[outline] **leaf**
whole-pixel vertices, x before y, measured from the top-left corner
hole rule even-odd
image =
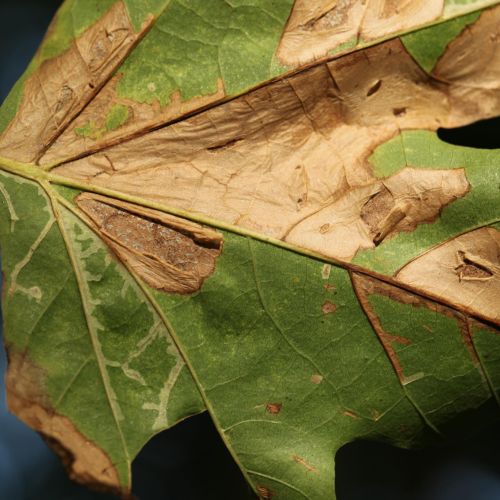
[[[35,58],[2,107],[0,118],[0,240],[5,278],[3,300],[5,336],[10,362],[7,377],[9,408],[51,442],[75,480],[128,496],[131,488],[130,463],[151,436],[196,413],[207,410],[245,477],[260,498],[333,498],[334,454],[344,444],[359,438],[384,440],[405,448],[457,435],[497,417],[500,391],[499,274],[498,152],[448,145],[434,134],[439,126],[454,127],[499,114],[500,103],[499,9],[495,2],[413,1],[395,10],[390,2],[221,1],[137,0],[99,2],[96,9],[76,0],[64,2]]]

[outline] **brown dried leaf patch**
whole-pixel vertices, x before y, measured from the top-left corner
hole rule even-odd
[[[276,415],[280,413],[283,405],[281,404],[283,403],[270,403],[266,404],[266,411],[271,414],[274,415]]]
[[[272,490],[271,490],[267,487],[261,485],[257,485],[256,490],[259,496],[262,500],[271,500],[274,496],[274,494]]]
[[[145,25],[139,33],[135,33],[126,8],[122,1],[117,1],[108,12],[76,39],[66,51],[58,56],[44,61],[25,82],[22,101],[15,117],[0,137],[0,153],[22,162],[35,162],[62,132],[87,103],[93,99],[100,89],[144,34],[150,26]]]
[[[317,469],[313,466],[308,463],[305,459],[297,455],[293,455],[292,459],[297,463],[307,469],[307,471],[317,473]]]
[[[125,202],[95,194],[85,193],[76,197],[76,204],[92,221],[94,228],[103,239],[124,262],[152,287],[164,291],[185,294],[199,290],[204,280],[215,271],[215,260],[221,254],[223,241],[220,233],[183,219]]]
[[[8,356],[9,362],[6,380],[8,405],[11,412],[40,434],[60,457],[68,471],[71,479],[96,489],[114,492],[124,498],[128,497],[128,491],[124,491],[120,483],[116,469],[107,454],[83,435],[68,418],[55,412],[49,403],[43,387],[44,371],[31,362],[25,353],[19,353],[9,348]]]
[[[124,137],[129,137],[139,132],[144,132],[154,128],[160,124],[176,120],[196,110],[202,109],[210,105],[214,105],[226,96],[222,79],[218,80],[217,91],[213,94],[183,100],[179,91],[175,91],[171,96],[171,102],[162,107],[157,101],[150,104],[137,102],[120,96],[117,91],[118,84],[123,75],[119,73],[111,78],[91,102],[57,139],[40,160],[41,165],[50,164],[54,162],[76,157],[81,154],[99,150],[119,142]],[[115,130],[106,131],[102,134],[94,137],[84,137],[76,131],[89,123],[103,123],[103,117],[116,105],[126,106],[129,111],[129,118],[126,123]]]
[[[413,231],[418,224],[434,221],[443,206],[464,195],[469,187],[462,170],[448,171],[407,168],[387,179],[376,179],[368,159],[373,150],[405,129],[422,128],[435,129],[441,125],[456,125],[484,116],[473,111],[464,118],[463,108],[467,103],[449,100],[455,87],[433,81],[422,71],[396,39],[318,66],[266,86],[180,122],[56,168],[55,173],[201,214],[343,260],[350,260],[360,248],[370,248],[400,231]],[[373,202],[384,217],[378,220],[370,206]],[[395,115],[393,110],[405,108],[405,112]]]
[[[428,23],[440,17],[443,10],[443,0],[420,0],[404,1],[382,0],[321,0],[313,2],[309,0],[296,0],[278,50],[278,57],[283,64],[295,67],[327,56],[330,51],[341,49],[343,44],[351,43],[355,46],[360,40],[367,41],[372,40]]]
[[[484,227],[461,235],[434,248],[406,264],[395,276],[397,280],[435,295],[460,306],[472,313],[478,314],[488,320],[496,323],[500,321],[499,299],[500,295],[500,232],[492,227]]]

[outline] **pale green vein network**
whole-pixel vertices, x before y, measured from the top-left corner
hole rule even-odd
[[[106,366],[111,367],[119,367],[125,376],[145,387],[149,386],[145,379],[156,376],[147,369],[143,369],[139,366],[148,363],[148,352],[160,354],[158,350],[163,344],[167,346],[164,353],[166,358],[163,362],[159,356],[158,361],[166,367],[162,370],[155,369],[160,373],[165,372],[164,381],[159,380],[157,384],[160,388],[157,401],[144,401],[140,409],[157,414],[153,422],[150,430],[156,432],[172,425],[185,415],[180,416],[172,412],[172,421],[168,419],[167,411],[174,386],[178,382],[184,363],[171,338],[167,325],[161,326],[161,318],[157,316],[153,304],[143,295],[143,291],[131,270],[126,268],[131,278],[128,284],[124,275],[123,282],[125,287],[120,294],[127,296],[132,293],[144,300],[140,306],[144,313],[138,312],[132,316],[140,316],[146,313],[148,318],[152,318],[148,333],[140,338],[132,336],[134,344],[130,344],[127,356],[122,355],[111,346],[106,347]],[[58,199],[63,205],[84,223],[88,224],[77,210],[63,198]],[[99,325],[102,331],[101,336],[110,337],[110,328],[114,328],[108,321],[103,325]],[[194,413],[198,412],[197,393],[195,391],[194,404],[195,408]],[[91,283],[99,277],[90,274],[86,280]],[[184,389],[188,398],[190,395],[190,387],[184,383]],[[124,318],[124,326],[129,326],[130,319]],[[117,341],[124,347],[124,342],[117,337]],[[146,325],[143,320],[136,325],[140,328],[142,324]],[[92,230],[88,227],[88,235],[93,234]],[[104,250],[101,242],[99,252]],[[150,420],[143,417],[144,422]],[[167,359],[173,360],[168,364]],[[99,241],[94,234],[95,241]],[[109,358],[114,357],[114,362]],[[124,302],[123,307],[128,306]],[[99,319],[99,313],[95,317]],[[77,241],[78,237],[72,239]],[[114,320],[118,319],[117,315]],[[106,259],[110,259],[109,255]]]
[[[46,380],[38,381],[47,392],[47,400],[56,412],[68,417],[87,438],[96,443],[109,455],[117,468],[124,488],[129,482],[130,461],[153,434],[203,409],[199,394],[166,332],[154,318],[155,314],[141,297],[138,287],[127,284],[103,243],[95,237],[89,239],[77,226],[84,227],[58,204],[65,201],[57,198],[48,184],[44,184],[54,203],[63,213],[66,225],[62,225],[60,211],[58,217],[61,227],[55,224],[46,196],[38,184],[2,172],[3,183],[19,216],[13,239],[10,235],[9,210],[6,200],[0,196],[0,208],[7,217],[0,221],[0,236],[2,240],[3,264],[7,285],[18,282],[26,287],[35,281],[39,295],[27,294],[17,286],[4,300],[5,338],[13,352],[28,351],[30,361],[46,371]],[[60,236],[65,237],[69,251],[73,250],[73,271],[69,272],[70,262],[63,256],[67,253]],[[121,438],[114,437],[113,426],[127,438],[120,451],[117,447]],[[87,321],[80,311],[82,300],[86,303]],[[114,414],[114,425],[107,421],[107,415]],[[89,333],[99,345],[91,347]],[[98,291],[101,282],[105,284],[104,294]],[[76,284],[74,272],[80,280],[80,292]],[[95,419],[99,419],[100,425],[94,426]],[[32,210],[32,218],[25,211]],[[120,327],[113,332],[113,325]],[[124,324],[115,320],[120,317]]]
[[[89,302],[88,298],[90,294],[87,283],[80,265],[79,259],[74,250],[71,242],[73,238],[70,237],[71,229],[66,221],[61,218],[61,211],[65,209],[57,207],[57,202],[50,194],[50,185],[45,188],[48,197],[50,197],[54,214],[59,226],[69,256],[74,270],[77,281],[87,325],[94,352],[96,357],[100,373],[106,393],[108,402],[120,437],[123,452],[129,465],[131,462],[127,445],[120,421],[123,420],[123,415],[110,381],[97,332],[98,326],[92,312],[92,306]],[[130,481],[130,476],[129,466],[124,470],[119,470],[121,481],[127,485]]]

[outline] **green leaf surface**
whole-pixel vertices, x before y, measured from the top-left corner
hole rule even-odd
[[[37,390],[45,394],[49,407],[70,419],[80,432],[103,448],[117,468],[120,484],[130,484],[130,461],[152,435],[185,417],[203,410],[198,392],[182,358],[171,339],[168,327],[147,300],[139,286],[123,267],[111,257],[106,247],[82,221],[57,201],[56,194],[32,182],[11,174],[1,173],[4,198],[2,205],[2,251],[6,293],[4,303],[5,338],[11,355],[27,356],[23,363],[32,363],[42,370],[43,377]]]
[[[239,0],[221,1],[155,0],[89,3],[75,0],[65,2],[32,64],[5,102],[0,111],[0,237],[4,278],[3,310],[5,340],[10,360],[7,382],[10,409],[72,457],[71,474],[77,481],[129,495],[131,462],[152,436],[199,412],[208,411],[227,448],[256,494],[265,499],[334,499],[335,453],[345,444],[358,439],[379,440],[408,448],[460,437],[469,430],[498,419],[500,395],[500,343],[498,305],[500,291],[499,220],[500,152],[445,144],[434,132],[439,125],[457,126],[500,114],[500,82],[495,31],[500,12],[490,1],[448,1],[429,19],[406,10],[386,12],[387,23],[368,9],[356,27],[357,36],[344,40],[334,28],[341,17],[345,27],[357,11],[332,10],[328,2]],[[463,44],[484,49],[481,58],[462,52]],[[83,63],[83,73],[69,70]]]

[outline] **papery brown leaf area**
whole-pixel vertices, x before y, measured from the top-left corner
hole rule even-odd
[[[443,0],[422,0],[395,2],[379,0],[369,2],[362,0],[321,0],[312,2],[308,0],[297,0],[295,4],[280,45],[278,55],[283,64],[298,65],[327,55],[329,51],[336,49],[347,43],[355,44],[360,40],[370,40],[406,29],[411,25],[428,23],[440,17],[444,4]]]
[[[463,84],[459,78],[450,83],[436,81],[421,70],[397,39],[342,57],[274,83],[192,117],[137,138],[56,168],[55,173],[197,213],[289,242],[334,258],[350,260],[360,248],[369,248],[398,231],[408,231],[438,216],[442,208],[468,192],[464,173],[410,169],[382,182],[375,178],[368,157],[376,147],[405,129],[420,128],[435,129],[440,126],[456,126],[497,113],[500,108],[499,84],[483,89]],[[390,193],[377,210],[389,218],[376,227],[363,214],[368,200],[384,188]],[[500,57],[491,62],[497,68]],[[497,17],[500,9],[490,12]]]
[[[76,481],[101,490],[121,493],[117,472],[111,460],[101,448],[87,439],[74,425],[69,418],[59,414],[51,408],[46,395],[46,389],[44,385],[45,375],[42,370],[33,363],[26,354],[19,353],[14,350],[9,350],[9,367],[6,380],[7,398],[10,411],[41,435],[50,447],[59,455],[71,478]]]
[[[447,299],[471,311],[479,312],[486,318],[496,323],[500,320],[499,300],[500,294],[500,231],[494,228],[485,227],[467,233],[450,240],[420,256],[404,266],[395,276],[399,281]]]
[[[91,101],[148,29],[147,23],[139,33],[135,33],[123,2],[116,2],[107,13],[72,43],[70,48],[59,56],[45,61],[26,81],[23,98],[18,113],[0,137],[0,152],[23,162],[37,162],[53,142],[68,126],[73,118]]]
[[[166,292],[191,293],[200,289],[204,279],[214,272],[216,259],[222,250],[222,236],[217,232],[186,220],[132,204],[85,192],[76,198],[76,204],[91,220],[97,232],[125,263],[129,266],[152,287]]]

